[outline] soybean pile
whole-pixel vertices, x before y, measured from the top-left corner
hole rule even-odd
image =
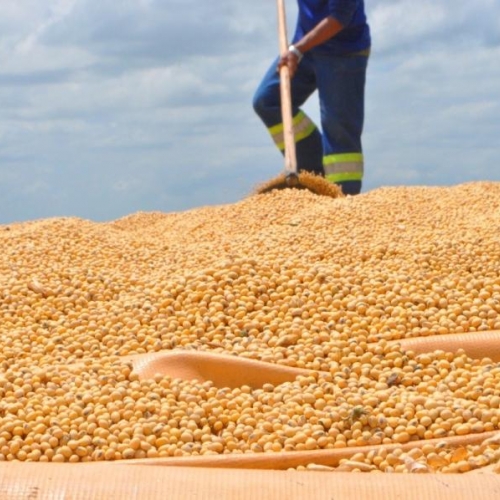
[[[200,208],[180,213],[137,213],[112,222],[100,223],[74,218],[54,218],[0,226],[0,461],[79,462],[236,453],[268,453],[404,443],[499,430],[500,415],[500,365],[490,359],[471,360],[462,352],[453,354],[443,350],[419,355],[387,342],[406,338],[500,329],[500,183],[479,182],[450,187],[384,187],[359,196],[333,199],[305,191],[285,190],[250,197],[230,205]],[[197,350],[223,353],[320,371],[277,386],[230,388],[160,376],[142,381],[122,357],[174,349]],[[443,446],[429,445],[403,458],[402,453],[374,453],[357,458],[360,470],[406,471],[418,463],[443,472],[463,472],[500,461],[500,441],[495,439],[476,449],[461,450],[459,459]]]

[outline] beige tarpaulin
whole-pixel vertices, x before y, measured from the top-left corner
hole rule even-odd
[[[280,471],[172,468],[133,466],[113,464],[87,464],[83,465],[61,464],[5,463],[0,468],[0,498],[7,500],[29,499],[34,500],[147,500],[203,500],[207,499],[228,500],[360,500],[365,499],[376,500],[403,499],[407,500],[440,499],[467,500],[497,500],[500,496],[500,476],[492,474],[438,475],[337,473]]]

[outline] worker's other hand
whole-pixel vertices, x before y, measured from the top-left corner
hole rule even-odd
[[[293,77],[297,69],[299,61],[297,55],[290,51],[287,51],[284,55],[280,57],[278,64],[278,72],[282,66],[288,66],[291,79]]]

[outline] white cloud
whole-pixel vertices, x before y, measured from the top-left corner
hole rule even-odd
[[[428,0],[421,0],[418,5],[410,0],[402,0],[395,3],[391,2],[383,3],[374,8],[370,21],[374,35],[380,35],[377,39],[377,50],[383,51],[408,44],[408,43],[422,38],[438,30],[445,22],[448,16],[444,4],[439,2]]]
[[[77,0],[53,0],[48,6],[48,14],[33,31],[30,32],[28,36],[20,41],[17,45],[17,49],[20,53],[27,52],[31,49],[36,46],[40,38],[55,25],[63,21],[71,12],[76,3]]]
[[[417,2],[410,0],[379,0],[366,2],[369,13],[376,50],[382,55],[404,52],[419,52],[424,51],[428,53],[437,46],[454,47],[457,52],[472,45],[500,45],[500,6],[496,0],[477,0],[473,2],[466,0],[421,0]]]

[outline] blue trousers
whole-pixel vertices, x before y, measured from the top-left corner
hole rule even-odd
[[[368,57],[367,53],[342,56],[319,53],[314,50],[305,54],[291,82],[292,107],[298,171],[308,171],[324,176],[329,180],[341,186],[344,194],[358,194],[361,190],[364,166],[361,140],[364,118],[364,103],[365,85]],[[281,111],[280,82],[276,59],[266,73],[254,96],[253,107],[268,129],[279,150],[284,151],[283,130]],[[316,89],[318,91],[322,132],[300,108]]]

